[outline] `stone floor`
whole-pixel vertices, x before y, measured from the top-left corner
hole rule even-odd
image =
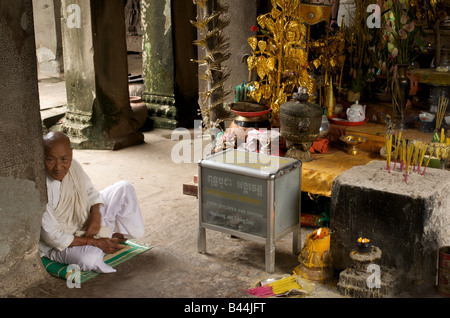
[[[198,205],[197,197],[182,195],[182,183],[190,182],[197,171],[197,163],[188,163],[174,164],[171,159],[171,149],[178,142],[171,140],[171,130],[156,130],[145,133],[145,144],[117,151],[89,150],[74,150],[74,157],[82,164],[97,188],[101,189],[118,180],[128,180],[134,185],[141,207],[147,232],[138,242],[154,246],[151,250],[128,261],[117,268],[117,273],[101,275],[83,284],[80,289],[69,289],[64,280],[48,276],[47,280],[41,284],[16,294],[15,297],[83,297],[95,297],[204,298],[232,298],[249,297],[244,290],[255,286],[260,281],[271,277],[293,273],[293,269],[298,263],[297,256],[292,254],[292,239],[291,234],[276,244],[276,268],[273,274],[266,273],[264,266],[265,249],[263,244],[230,237],[226,234],[207,230],[207,254],[197,253]],[[306,297],[341,297],[337,291],[334,283],[327,285],[315,284],[313,289]],[[310,229],[303,229],[303,241]]]
[[[74,150],[74,157],[82,164],[97,188],[101,189],[119,180],[128,180],[134,185],[141,207],[147,231],[137,242],[154,246],[151,250],[132,259],[118,266],[116,273],[101,275],[85,283],[79,288],[69,289],[64,280],[50,276],[40,284],[9,296],[16,298],[189,298],[248,298],[252,298],[243,290],[256,286],[258,282],[271,277],[290,275],[298,264],[297,256],[292,254],[292,239],[291,234],[276,243],[276,254],[275,273],[269,274],[265,271],[264,264],[265,246],[262,244],[231,237],[226,234],[207,230],[207,254],[197,253],[198,209],[198,200],[192,196],[183,195],[182,188],[183,183],[191,182],[198,169],[197,163],[193,162],[177,164],[172,161],[172,150],[178,141],[170,139],[172,131],[159,129],[144,133],[146,143],[117,151],[89,150]],[[322,298],[333,299],[344,298],[337,290],[338,275],[326,284],[309,282],[308,293],[300,298]],[[59,106],[65,94],[56,93],[50,88],[59,86],[62,91],[63,85],[57,80],[52,85],[52,80],[41,81],[41,107],[53,103],[55,108]],[[302,241],[313,230],[309,228],[302,228]],[[437,295],[425,295],[429,298]]]
[[[154,130],[145,133],[145,144],[116,151],[92,150],[74,150],[74,157],[82,164],[97,188],[101,189],[118,180],[128,180],[134,185],[141,207],[147,231],[137,242],[153,246],[151,250],[132,259],[118,266],[116,273],[101,275],[85,283],[78,289],[69,289],[64,280],[50,276],[40,284],[10,296],[22,298],[212,298],[253,298],[243,291],[256,286],[261,280],[284,275],[291,275],[298,264],[297,256],[292,254],[292,236],[288,235],[276,243],[276,254],[275,273],[269,274],[265,271],[264,262],[265,248],[263,244],[231,237],[226,234],[207,230],[207,254],[197,253],[198,205],[196,197],[182,194],[182,184],[191,181],[198,168],[196,162],[176,164],[172,161],[172,148],[178,141],[171,140],[171,130]],[[344,298],[337,290],[337,276],[325,284],[308,281],[308,293],[301,298]],[[302,228],[302,243],[313,228]],[[429,298],[437,295],[425,295]]]

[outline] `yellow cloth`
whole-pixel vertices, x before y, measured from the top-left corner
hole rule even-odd
[[[330,148],[328,154],[313,154],[314,161],[302,163],[302,191],[307,193],[329,197],[331,197],[332,184],[334,180],[338,175],[355,166],[360,165],[364,165],[370,162],[370,161],[379,159],[381,157],[362,151],[356,155],[350,155],[345,152]]]

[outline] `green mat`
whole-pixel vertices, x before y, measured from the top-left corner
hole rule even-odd
[[[67,270],[69,266],[64,264],[59,263],[51,260],[46,257],[41,257],[44,266],[48,273],[54,276],[65,279],[67,280],[70,276],[70,280],[74,281],[75,279],[81,283],[88,281],[88,280],[101,274],[93,271],[72,271],[68,272]],[[143,253],[152,248],[147,246],[141,245],[131,241],[127,241],[121,244],[126,246],[121,250],[113,254],[105,254],[104,259],[105,263],[111,265],[109,266],[115,267],[120,264],[134,257],[135,256]],[[77,275],[80,275],[79,280],[77,279]]]

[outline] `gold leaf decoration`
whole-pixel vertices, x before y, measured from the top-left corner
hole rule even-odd
[[[247,61],[248,69],[251,70],[255,68],[257,63],[257,58],[255,56],[251,56],[247,58]]]
[[[259,56],[258,59],[257,65],[256,67],[257,73],[260,79],[264,79],[267,73],[266,70],[267,66],[266,59],[264,56]]]
[[[270,71],[274,71],[275,70],[275,66],[276,62],[275,58],[271,57],[267,58],[267,66]]]
[[[258,39],[255,37],[250,37],[248,40],[248,42],[253,51],[255,51],[257,47]]]
[[[261,39],[258,43],[258,48],[259,48],[261,53],[263,53],[265,50],[267,46],[267,42],[262,40]]]

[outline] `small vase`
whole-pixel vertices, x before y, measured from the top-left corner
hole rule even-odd
[[[405,110],[410,90],[410,80],[407,75],[407,71],[408,65],[406,64],[398,64],[397,67],[397,71],[395,80],[398,82],[398,95],[394,92],[392,93],[397,95],[399,104],[397,110],[394,105],[394,127],[398,127],[403,128],[404,124]]]
[[[327,135],[329,131],[330,127],[330,125],[326,115],[324,114],[322,116],[321,126],[320,126],[318,138],[325,138]],[[325,109],[324,112],[325,113]]]
[[[142,128],[144,125],[147,119],[148,114],[148,110],[145,102],[142,101],[141,97],[137,96],[130,96],[130,106],[133,112],[133,116],[136,121],[137,121],[138,129]]]

